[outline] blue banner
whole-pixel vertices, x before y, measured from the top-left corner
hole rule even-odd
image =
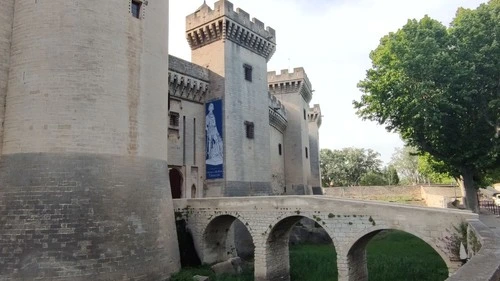
[[[223,178],[223,147],[224,147],[223,143],[222,110],[222,99],[210,101],[206,105],[206,175],[206,179],[219,179]]]

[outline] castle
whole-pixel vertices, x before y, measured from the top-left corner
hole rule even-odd
[[[267,64],[276,49],[276,32],[271,28],[265,28],[264,24],[241,9],[235,9],[229,1],[217,1],[213,10],[205,3],[185,19],[187,40],[192,50],[192,63],[170,56],[169,62],[169,104],[168,155],[173,198],[183,198],[260,195],[311,194],[320,192],[318,130],[321,124],[321,111],[319,105],[309,106],[312,96],[312,86],[303,68],[295,68],[292,73],[284,69],[279,74],[267,71]]]
[[[0,9],[0,103],[0,204],[0,280],[162,280],[179,270],[180,265],[172,202],[172,198],[293,194],[312,194],[320,191],[318,131],[322,119],[319,105],[309,106],[313,88],[303,68],[268,74],[266,65],[276,49],[276,32],[224,0],[217,1],[213,9],[205,4],[187,18],[186,25],[188,42],[192,50],[192,63],[168,56],[168,1],[122,0],[51,1],[3,0]]]

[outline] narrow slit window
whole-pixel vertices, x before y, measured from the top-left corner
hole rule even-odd
[[[308,149],[309,148],[305,147],[305,154],[307,160],[308,158]]]
[[[132,0],[131,5],[131,12],[133,16],[134,17],[140,19],[140,16],[141,12],[142,2],[138,1]]]
[[[243,65],[244,71],[245,80],[250,81],[248,82],[252,82],[252,66],[248,65],[249,64],[245,64]]]
[[[306,119],[306,111],[307,110],[303,109],[303,117],[305,121]]]
[[[248,139],[253,139],[254,137],[254,124],[253,122],[246,121],[244,122],[245,126],[246,136]]]
[[[282,154],[282,145],[280,144],[278,144],[278,150],[280,157]]]

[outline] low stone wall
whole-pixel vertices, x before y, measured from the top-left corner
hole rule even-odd
[[[323,189],[325,195],[329,196],[365,200],[376,200],[394,202],[406,202],[418,205],[426,205],[422,200],[421,191],[421,186],[352,186],[350,187],[331,187]]]
[[[457,187],[447,186],[419,186],[364,186],[336,187],[324,188],[324,194],[329,196],[365,200],[374,200],[401,203],[431,207],[444,208],[448,208],[457,198],[461,204],[461,194]]]
[[[447,187],[425,186],[421,186],[421,195],[423,199],[428,207],[447,208],[450,204],[456,200],[461,201],[461,197],[460,190],[456,187]]]
[[[473,256],[466,264],[457,270],[457,272],[445,280],[450,281],[496,281],[500,280],[500,238],[492,232],[490,228],[478,220],[469,220],[469,231],[473,232],[478,239],[481,245],[481,248],[478,253]]]

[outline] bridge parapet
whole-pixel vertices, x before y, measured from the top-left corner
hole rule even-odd
[[[449,277],[446,281],[496,281],[500,280],[500,237],[490,230],[491,229],[482,222],[478,220],[469,220],[468,223],[468,246],[469,252],[474,254],[468,262],[462,267],[456,271],[456,273]]]
[[[288,233],[295,223],[305,217],[315,221],[324,228],[331,238],[336,248],[339,274],[339,280],[367,280],[365,248],[368,241],[378,232],[388,229],[402,230],[418,237],[433,247],[446,263],[450,273],[455,272],[461,264],[452,240],[456,232],[455,228],[465,221],[478,219],[477,215],[467,211],[421,207],[380,202],[352,200],[318,196],[275,196],[271,197],[261,197],[186,199],[174,200],[174,206],[178,218],[186,218],[188,227],[193,235],[195,246],[203,262],[212,263],[234,254],[226,243],[226,248],[220,246],[226,242],[226,236],[220,234],[228,232],[230,222],[240,220],[246,227],[252,237],[255,248],[255,280],[289,280],[288,245]]]

